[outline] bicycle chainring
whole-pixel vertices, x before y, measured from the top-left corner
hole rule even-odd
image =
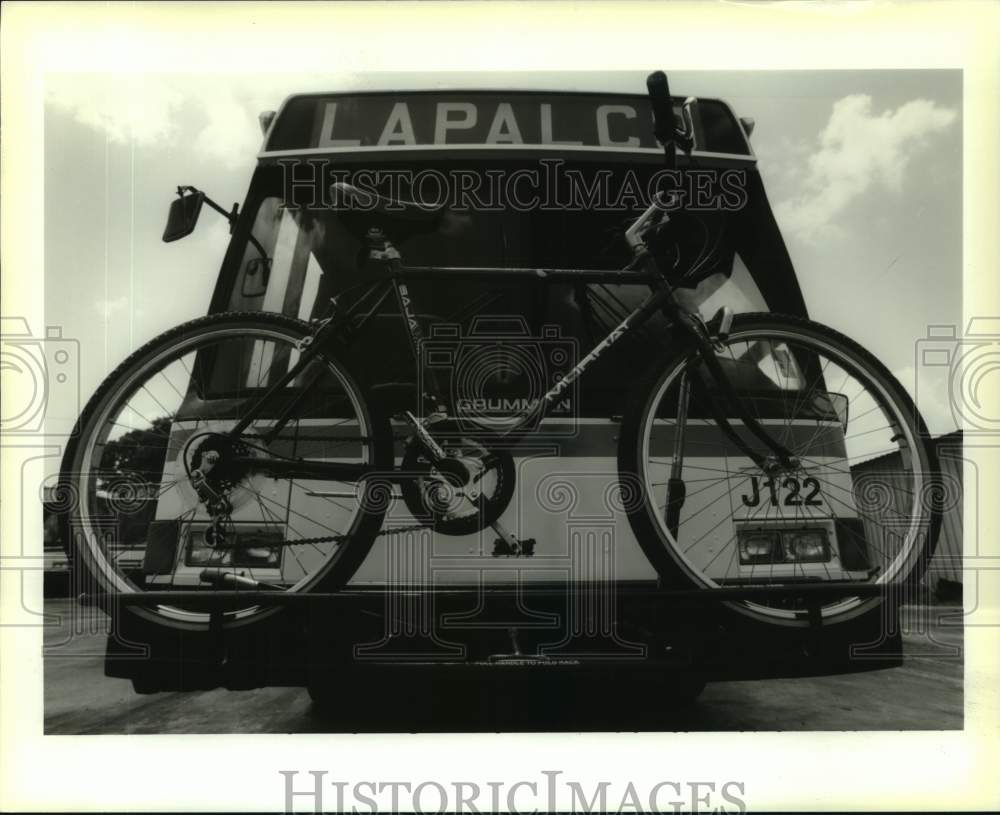
[[[410,439],[406,445],[401,470],[414,476],[401,481],[401,494],[408,509],[418,520],[427,521],[437,533],[456,536],[473,534],[494,524],[507,508],[514,494],[515,470],[512,456],[505,450],[492,450],[471,439],[459,437],[435,438],[448,457],[436,467],[416,439]]]

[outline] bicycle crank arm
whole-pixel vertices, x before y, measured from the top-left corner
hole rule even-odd
[[[530,557],[534,554],[535,538],[520,540],[497,520],[490,526],[499,537],[494,544],[493,557],[501,556]]]
[[[430,456],[432,463],[438,464],[447,457],[446,453],[434,439],[426,428],[425,423],[420,420],[410,411],[405,411],[403,415],[406,421],[411,427],[425,453]]]

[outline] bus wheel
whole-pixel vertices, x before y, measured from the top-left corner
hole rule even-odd
[[[684,674],[679,676],[668,678],[667,685],[666,702],[669,707],[676,707],[692,703],[698,699],[707,686],[707,681],[699,674]]]
[[[896,586],[919,579],[933,551],[948,490],[943,489],[935,454],[924,423],[907,393],[886,367],[860,345],[830,329],[806,320],[767,314],[739,315],[715,353],[736,393],[739,409],[713,384],[696,352],[687,349],[654,366],[633,391],[623,416],[619,455],[623,502],[638,541],[666,587],[747,588],[757,592],[752,599],[731,602],[732,607],[763,622],[804,627],[820,613],[824,622],[847,620],[878,604],[879,597],[830,596],[818,601],[808,592],[815,584],[834,581]],[[742,415],[750,415],[793,455],[782,462],[742,424]],[[747,444],[763,460],[758,464],[744,451]],[[729,419],[729,433],[716,421],[720,414]]]

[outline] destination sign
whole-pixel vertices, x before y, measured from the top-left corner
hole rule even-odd
[[[648,97],[623,95],[480,92],[414,92],[293,97],[287,102],[271,130],[266,151],[328,150],[465,147],[506,148],[649,150],[659,149],[652,133],[652,115]],[[750,151],[740,126],[726,104],[716,100],[700,100],[695,123],[695,150],[749,156]],[[681,99],[674,99],[674,114],[679,126]]]

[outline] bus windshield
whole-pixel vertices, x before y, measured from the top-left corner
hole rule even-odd
[[[262,197],[253,216],[252,233],[268,255],[266,263],[253,243],[245,240],[225,307],[232,311],[265,310],[307,320],[323,317],[333,296],[343,308],[364,292],[373,272],[363,238],[366,215],[290,205],[281,195]],[[394,241],[407,266],[444,266],[600,269],[621,269],[631,257],[622,235],[631,221],[631,212],[505,212],[451,212],[432,230],[405,234]],[[408,285],[417,317],[427,326],[454,325],[461,336],[469,336],[487,318],[514,321],[519,331],[537,339],[551,325],[583,355],[649,295],[648,285],[581,285],[520,278],[505,280],[413,280]],[[648,358],[649,343],[662,346],[669,342],[665,318],[656,317],[594,364],[588,372],[582,395],[595,411],[606,413],[621,393],[622,376],[637,376]],[[768,310],[767,302],[722,235],[722,249],[691,285],[707,318],[723,303],[742,311]],[[357,353],[372,363],[358,368],[378,371],[381,382],[412,377],[412,360],[408,360],[406,330],[391,300],[360,337]],[[706,229],[723,230],[721,222],[706,217]],[[387,347],[400,350],[399,354],[386,354]]]
[[[385,230],[406,266],[616,270],[632,260],[623,233],[663,186],[663,152],[653,139],[648,98],[636,95],[470,91],[400,92],[392,93],[319,94],[290,97],[273,120],[212,303],[212,311],[266,310],[308,321],[326,314],[332,297],[347,309],[378,273],[369,262],[365,234],[370,225],[384,226],[368,213],[339,209],[329,197],[334,183],[342,180],[389,198],[445,205],[446,213],[431,230],[393,222]],[[671,282],[692,292],[706,319],[724,304],[743,312],[774,310],[807,316],[795,276],[763,190],[747,135],[727,104],[716,100],[700,100],[694,115],[695,148],[689,156],[678,156],[684,207],[670,216],[679,225],[678,263],[660,264],[684,272]],[[553,326],[585,354],[649,295],[648,284],[586,284],[520,276],[509,279],[415,279],[406,283],[415,317],[426,327],[450,323],[465,338],[484,317],[512,319],[530,338]],[[671,342],[666,319],[658,315],[594,362],[580,388],[589,406],[605,414],[621,396],[621,381],[640,375],[651,348]],[[408,349],[407,332],[390,299],[359,336],[360,369],[377,370],[385,382],[413,367],[407,353],[386,354],[385,349]],[[677,116],[683,100],[674,99]]]

